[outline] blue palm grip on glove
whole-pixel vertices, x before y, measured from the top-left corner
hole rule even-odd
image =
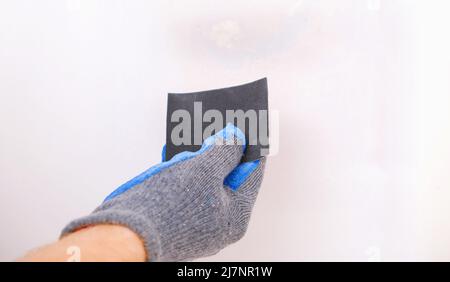
[[[119,187],[109,195],[103,201],[107,201],[125,192],[131,188],[143,182],[159,172],[176,164],[190,159],[205,152],[206,150],[210,149],[219,137],[229,143],[235,135],[238,138],[245,150],[246,144],[244,133],[238,128],[231,124],[228,124],[225,128],[216,134],[205,139],[202,146],[199,151],[193,152],[187,151],[179,153],[168,161],[165,161],[166,152],[166,145],[163,146],[162,155],[162,163],[155,165]],[[251,162],[245,162],[238,165],[225,179],[224,184],[231,188],[233,190],[237,190],[242,183],[244,183],[248,176],[258,167],[260,160],[256,160]]]

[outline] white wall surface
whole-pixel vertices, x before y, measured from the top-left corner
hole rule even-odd
[[[116,187],[160,160],[160,151],[165,139],[166,93],[209,89],[243,83],[267,76],[269,81],[270,107],[280,113],[279,153],[269,159],[265,178],[246,238],[205,260],[308,261],[337,260],[450,260],[450,148],[450,54],[448,1],[368,0],[274,0],[220,1],[198,0],[183,1],[105,0],[0,0],[0,260],[13,260],[29,249],[56,239],[62,227],[71,219],[89,213]]]

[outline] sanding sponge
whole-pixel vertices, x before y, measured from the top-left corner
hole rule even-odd
[[[267,79],[264,78],[253,82],[237,86],[191,93],[168,93],[165,160],[169,160],[178,153],[185,151],[195,151],[199,150],[204,139],[216,133],[215,131],[209,132],[212,127],[216,128],[220,124],[216,131],[223,129],[228,123],[232,123],[245,134],[247,147],[242,161],[255,161],[268,153],[268,94]]]

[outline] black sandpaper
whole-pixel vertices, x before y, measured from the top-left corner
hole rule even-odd
[[[221,129],[225,127],[227,122],[226,117],[226,110],[241,110],[245,112],[252,110],[256,112],[258,133],[255,140],[255,134],[249,134],[249,124],[247,119],[244,127],[235,120],[233,124],[241,129],[245,134],[247,143],[247,147],[242,161],[253,161],[268,153],[268,94],[267,79],[264,78],[253,82],[232,87],[189,93],[168,93],[168,99],[166,133],[166,160],[170,160],[175,154],[185,151],[196,151],[200,149],[202,145],[194,142],[194,132],[195,128],[194,119],[195,118],[191,118],[191,142],[188,144],[175,145],[171,139],[172,130],[180,123],[180,120],[171,121],[173,113],[178,110],[186,110],[192,117],[199,111],[194,112],[194,102],[199,102],[201,102],[202,114],[211,109],[220,111],[223,117],[223,125]],[[201,127],[203,132],[211,122],[205,122],[202,117]],[[204,135],[196,139],[201,138],[203,142]],[[252,140],[248,140],[251,136]],[[197,103],[197,110],[199,104]]]

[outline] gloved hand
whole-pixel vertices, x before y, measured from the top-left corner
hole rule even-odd
[[[178,154],[168,161],[158,164],[121,186],[108,196],[103,203],[88,216],[75,220],[63,229],[62,236],[87,226],[98,224],[117,224],[126,226],[139,235],[143,241],[149,261],[185,261],[214,254],[226,246],[242,238],[247,228],[254,203],[263,178],[265,158],[246,163],[239,164],[245,148],[245,136],[239,129],[230,124],[226,128],[205,140],[200,150],[196,152],[185,152]]]

